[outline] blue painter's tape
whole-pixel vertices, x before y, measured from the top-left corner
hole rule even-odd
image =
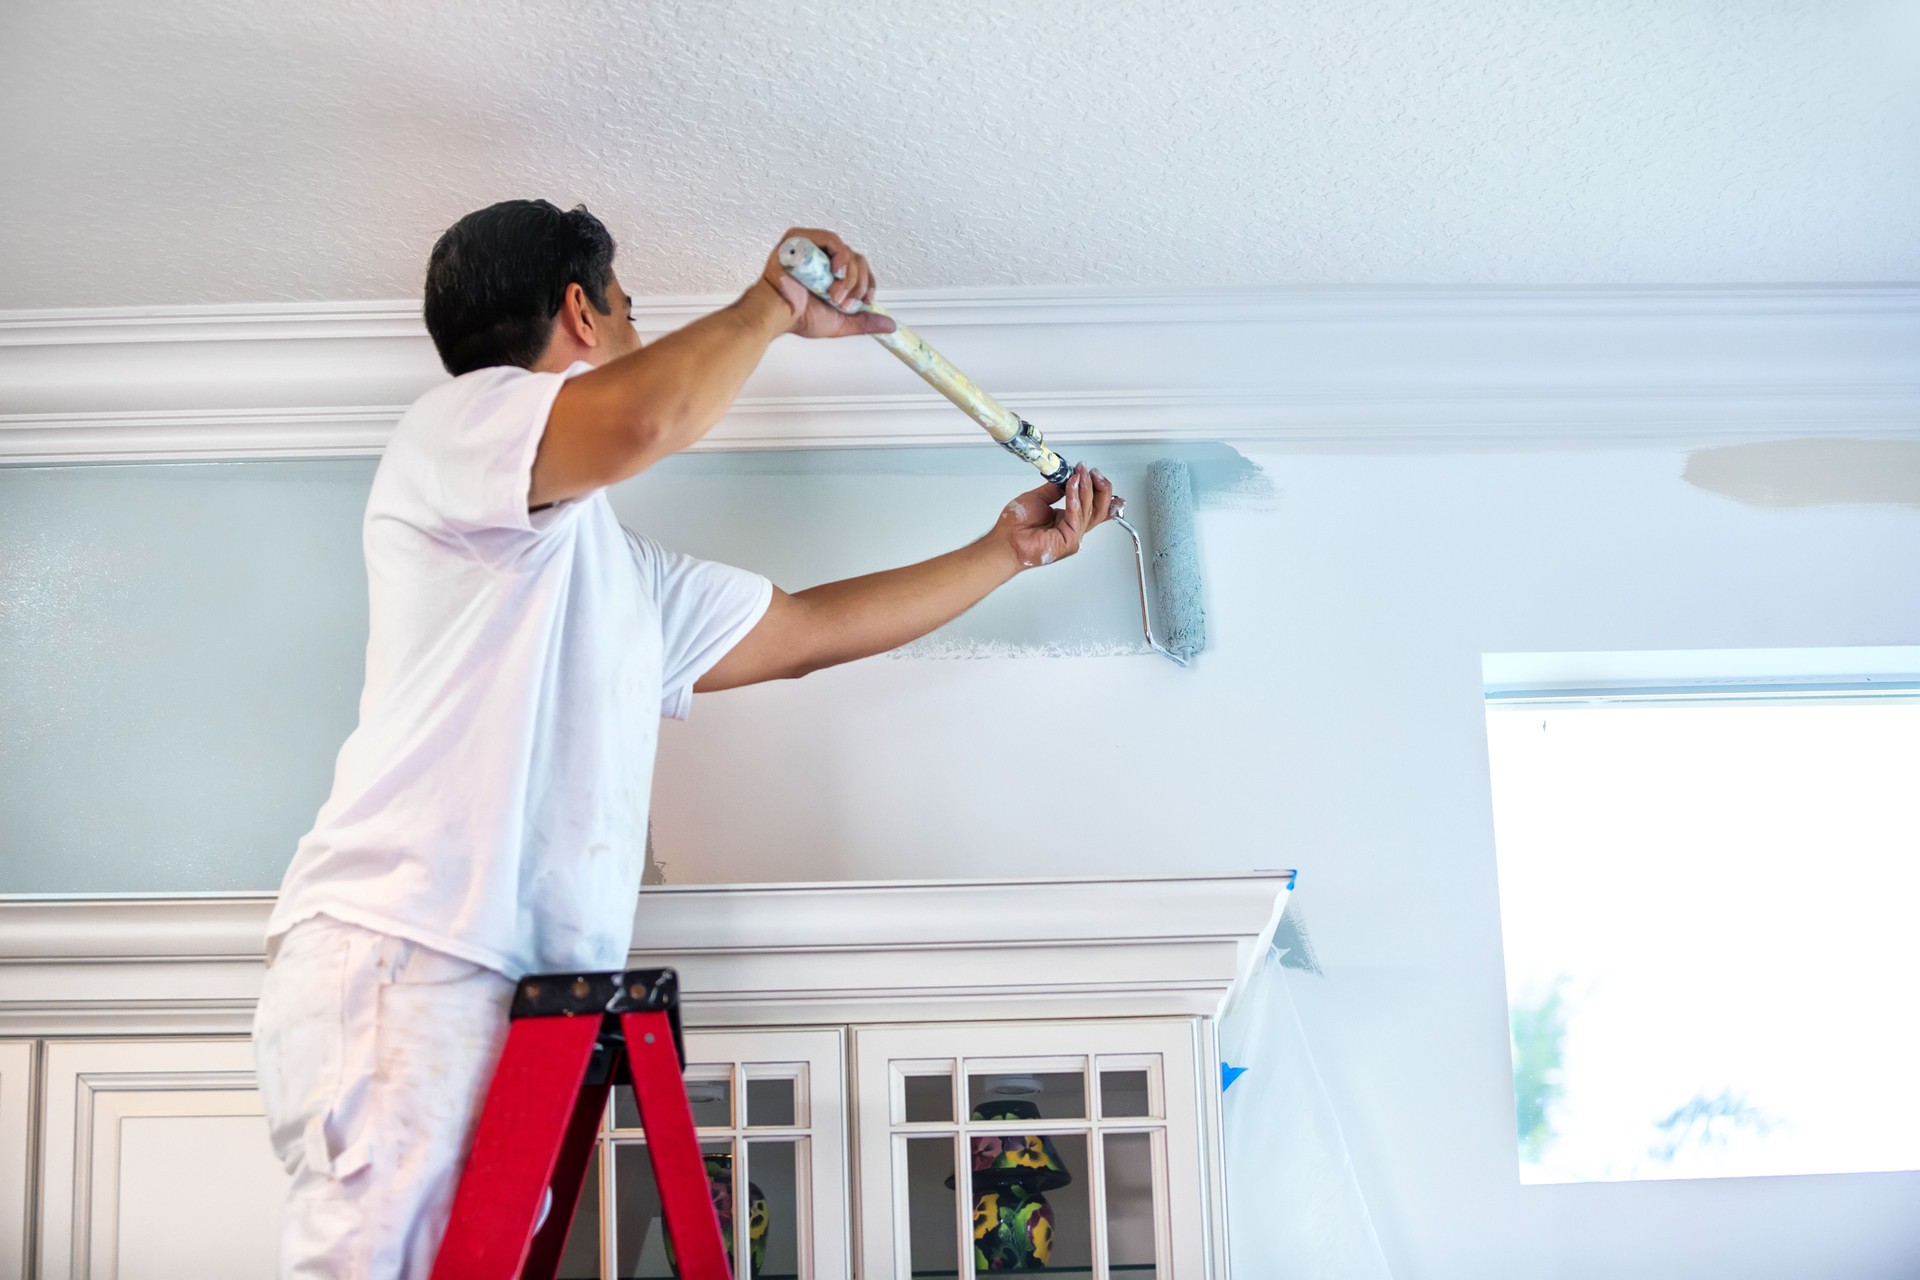
[[[1222,1091],[1225,1092],[1239,1078],[1247,1072],[1248,1068],[1233,1066],[1223,1061],[1221,1068],[1222,1082]]]

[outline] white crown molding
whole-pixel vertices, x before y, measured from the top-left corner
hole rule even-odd
[[[347,457],[371,457],[382,451],[402,411],[400,406],[366,408],[87,412],[0,416],[0,463],[37,463]]]
[[[1915,436],[1920,424],[1920,284],[1591,288],[1366,288],[1271,291],[956,290],[896,292],[889,304],[989,389],[1060,442],[1205,439],[1309,449],[1582,447],[1844,435]],[[0,463],[377,455],[406,404],[443,378],[412,301],[0,312]],[[703,450],[873,447],[981,442],[975,427],[870,343],[780,341]],[[645,299],[635,309],[645,337],[667,332],[727,301],[723,297]]]
[[[807,1021],[908,1021],[931,1016],[1059,1016],[1071,1008],[1120,1016],[1211,1014],[1232,981],[1244,948],[1262,933],[1291,872],[1171,879],[1086,879],[654,887],[638,898],[631,966],[673,965],[680,971],[693,1025],[766,1025]],[[0,1037],[118,1033],[221,1033],[245,1030],[260,985],[270,894],[156,898],[0,898]]]
[[[885,302],[918,325],[978,325],[1317,321],[1324,320],[1399,321],[1407,318],[1462,319],[1520,315],[1637,318],[1909,314],[1920,307],[1920,282],[1804,284],[1800,285],[1531,286],[1373,286],[1143,290],[1119,287],[889,289]],[[413,337],[423,334],[418,300],[352,301],[0,310],[0,345],[107,342]],[[637,297],[632,308],[642,334],[666,333],[733,301],[734,294]]]

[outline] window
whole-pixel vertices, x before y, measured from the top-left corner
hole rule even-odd
[[[1920,1169],[1920,928],[1920,649],[1656,654],[1489,655],[1486,711],[1522,1182],[1529,1183]]]

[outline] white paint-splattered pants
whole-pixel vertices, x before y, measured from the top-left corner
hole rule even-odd
[[[260,1087],[274,1149],[293,1178],[282,1222],[278,1275],[284,1280],[427,1280],[477,1116],[504,1040],[513,982],[500,973],[394,937],[320,917],[300,923],[286,934],[270,964],[253,1026]]]

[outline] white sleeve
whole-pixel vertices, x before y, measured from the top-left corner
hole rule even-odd
[[[532,467],[547,425],[552,406],[565,379],[589,368],[581,363],[565,373],[537,373],[509,366],[474,371],[440,390],[432,412],[412,427],[409,442],[426,477],[422,488],[437,524],[461,536],[497,531],[533,534],[548,528],[571,503],[558,503],[532,514],[528,509]]]
[[[772,599],[772,583],[760,574],[666,550],[658,542],[627,531],[642,573],[646,575],[662,621],[662,717],[685,720],[689,712],[694,684],[751,631],[766,613]]]

